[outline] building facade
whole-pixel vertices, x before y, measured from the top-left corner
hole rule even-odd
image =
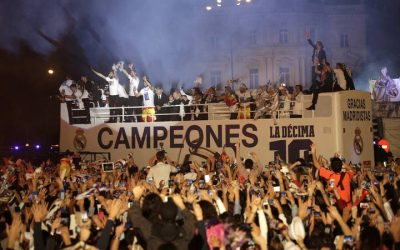
[[[356,73],[367,59],[366,28],[366,13],[363,1],[348,2],[340,4],[327,0],[275,0],[261,1],[254,1],[241,9],[233,7],[221,8],[205,13],[204,17],[212,29],[203,31],[203,37],[197,51],[198,63],[197,67],[203,70],[204,81],[211,85],[224,85],[227,81],[238,78],[252,89],[269,82],[273,84],[285,83],[292,86],[299,84],[308,87],[311,81],[312,53],[313,49],[307,42],[305,38],[305,32],[309,32],[313,41],[321,40],[324,44],[328,60],[333,66],[338,62],[347,63]]]

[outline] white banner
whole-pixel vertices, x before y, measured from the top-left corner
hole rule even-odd
[[[256,120],[220,120],[142,123],[122,123],[71,125],[61,119],[60,150],[102,152],[111,152],[112,161],[127,157],[128,153],[133,153],[136,163],[140,166],[148,166],[148,161],[162,145],[172,160],[179,163],[183,161],[185,155],[191,153],[193,157],[200,159],[209,156],[216,151],[220,152],[225,145],[229,156],[234,157],[234,144],[239,141],[241,145],[241,155],[247,159],[249,153],[255,151],[264,163],[274,160],[274,154],[279,153],[282,159],[289,162],[293,162],[299,157],[307,159],[311,142],[315,142],[318,147],[318,153],[328,158],[337,152],[353,163],[373,162],[373,151],[371,123],[372,118],[371,109],[371,101],[368,92],[354,91],[346,91],[332,94],[332,107],[324,107],[333,109],[330,116],[321,118],[290,118],[278,119],[276,126],[271,119]]]

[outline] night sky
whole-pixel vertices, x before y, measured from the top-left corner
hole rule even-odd
[[[192,28],[207,28],[205,24],[198,24],[194,12],[201,11],[198,3],[207,1],[196,0],[196,5],[180,0],[159,0],[133,1],[121,0],[116,1],[98,0],[73,1],[51,0],[1,0],[0,5],[0,115],[0,152],[6,151],[11,145],[28,143],[45,145],[58,144],[59,124],[59,105],[55,96],[61,83],[67,74],[78,80],[81,74],[89,74],[90,79],[95,77],[89,73],[89,64],[104,71],[114,62],[127,59],[126,50],[135,55],[130,59],[146,69],[146,58],[157,56],[157,49],[165,51],[166,55],[174,55],[174,49],[190,54],[187,45],[176,44],[171,48],[167,41],[157,40],[157,36],[170,38],[174,35],[180,35],[189,41],[196,35]],[[368,42],[369,58],[364,70],[368,71],[378,64],[386,64],[395,77],[400,77],[400,0],[366,0],[368,12]],[[175,34],[165,33],[165,24],[175,27]],[[172,65],[180,63],[181,58],[169,58]],[[150,49],[142,46],[150,42],[158,42]],[[55,69],[55,74],[50,76],[47,72],[49,68]],[[124,25],[127,21],[132,29],[124,30]],[[132,34],[140,34],[140,38],[131,38]],[[168,73],[171,69],[163,69]],[[170,20],[166,24],[164,20]],[[46,40],[46,36],[52,38]]]

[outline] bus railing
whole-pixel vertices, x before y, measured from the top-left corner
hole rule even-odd
[[[235,111],[231,111],[228,106],[224,103],[193,104],[185,105],[170,105],[162,106],[162,112],[156,112],[156,117],[163,117],[162,121],[176,121],[199,120],[213,120],[230,119],[232,113],[237,113],[237,119],[254,119],[257,109],[254,102],[247,102],[245,103],[240,103]],[[115,122],[137,122],[141,121],[142,114],[136,112],[146,107],[141,106],[123,106],[119,107],[90,107],[90,115],[91,123],[97,123],[100,121],[105,121],[115,119]],[[303,107],[303,102],[293,101],[284,101],[279,103],[278,108],[272,112],[265,114],[258,119],[269,118],[273,118],[277,119],[284,118],[299,118],[303,117],[304,108]],[[86,119],[87,116],[81,114],[86,110],[81,108],[72,108],[73,114],[79,112],[79,115],[72,115],[72,118],[79,121],[79,119]],[[73,122],[78,124],[80,122]]]

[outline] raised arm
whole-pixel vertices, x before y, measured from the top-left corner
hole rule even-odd
[[[122,68],[122,72],[130,79],[131,77],[127,71],[125,70],[127,69]]]
[[[150,88],[153,90],[154,88],[151,83],[146,76],[143,76],[143,80],[148,86]]]
[[[243,176],[248,176],[246,175],[247,173],[244,167],[240,157],[240,142],[238,142],[235,144],[236,150],[235,154],[236,158],[236,162],[239,176],[240,175]]]
[[[309,37],[307,40],[310,45],[315,49],[317,47],[315,45]]]
[[[315,49],[316,47],[314,43],[313,43],[311,39],[310,32],[305,32],[305,37],[310,45]]]
[[[315,168],[320,169],[321,166],[320,165],[317,158],[316,151],[316,145],[313,143],[311,146],[311,151],[313,160],[313,164]]]
[[[251,152],[250,154],[256,163],[258,168],[257,167],[258,171],[259,174],[263,172],[264,167],[257,154],[255,153],[257,152]]]
[[[105,81],[107,77],[100,73],[95,70],[96,69],[91,68],[92,72],[98,76],[104,79]]]

